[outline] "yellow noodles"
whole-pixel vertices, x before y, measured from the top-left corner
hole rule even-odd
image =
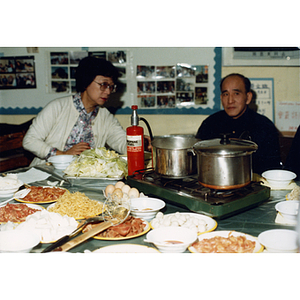
[[[85,194],[78,192],[72,193],[66,193],[60,197],[53,207],[49,208],[49,212],[55,212],[61,214],[62,216],[66,215],[70,217],[74,217],[76,219],[85,218],[98,215],[102,213],[103,205],[101,202],[94,200],[89,199]]]

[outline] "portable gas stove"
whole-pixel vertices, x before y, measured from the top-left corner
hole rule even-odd
[[[228,217],[259,205],[270,197],[270,188],[262,185],[258,182],[253,181],[246,186],[241,188],[228,190],[215,190],[203,186],[198,182],[197,175],[190,176],[180,179],[169,179],[159,176],[152,168],[147,170],[137,171],[132,175],[127,177],[127,181],[128,185],[135,187],[150,197],[156,197],[176,206],[183,207],[193,212],[200,213],[219,219]]]

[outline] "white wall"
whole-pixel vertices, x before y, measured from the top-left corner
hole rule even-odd
[[[235,67],[232,66],[228,67],[222,67],[222,77],[232,72],[239,72],[250,78],[274,78],[274,97],[275,105],[277,101],[300,101],[300,76],[299,67]],[[199,126],[206,116],[204,115],[140,115],[148,120],[152,128],[153,134],[158,135],[182,133],[195,133]],[[45,77],[46,79],[46,68],[37,68],[37,84],[40,88],[30,93],[30,102],[34,98],[35,103],[42,103],[42,99],[47,102],[55,98],[57,95],[50,94],[46,94]],[[17,98],[21,105],[28,100],[28,95],[25,90],[12,90],[6,91],[0,90],[0,101],[3,101],[3,97],[8,98],[13,97]],[[0,115],[0,123],[20,124],[34,117],[33,115]],[[150,64],[159,59],[163,64],[166,57],[159,57],[159,49],[155,50],[151,49],[152,51],[140,53],[141,57],[136,54],[137,59]],[[0,48],[0,51],[6,55],[29,55],[25,47],[23,48]],[[125,128],[130,125],[130,117],[127,115],[121,115],[117,114],[116,116]],[[189,53],[193,56],[188,58],[196,62],[198,59],[196,49]],[[35,56],[39,64],[46,64],[44,56]],[[181,59],[184,58],[184,49],[176,48],[177,53]],[[51,50],[60,51],[62,48],[51,48]],[[173,58],[178,62],[177,56]],[[276,105],[273,106],[276,110]],[[76,48],[80,50],[82,48]],[[147,132],[146,126],[145,131]]]

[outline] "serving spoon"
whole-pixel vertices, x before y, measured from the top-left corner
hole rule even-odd
[[[18,198],[22,199],[23,198],[32,190],[29,189],[25,189],[18,192]],[[15,193],[14,197],[11,198],[0,203],[1,207],[4,203],[5,204],[15,199],[15,195],[16,195]]]

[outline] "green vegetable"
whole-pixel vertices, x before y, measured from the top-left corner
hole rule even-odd
[[[108,150],[104,147],[100,147],[83,151],[64,171],[67,175],[77,177],[84,177],[107,178],[119,178],[124,176],[127,177],[128,173],[127,164],[126,160],[119,156],[116,152],[112,150]]]

